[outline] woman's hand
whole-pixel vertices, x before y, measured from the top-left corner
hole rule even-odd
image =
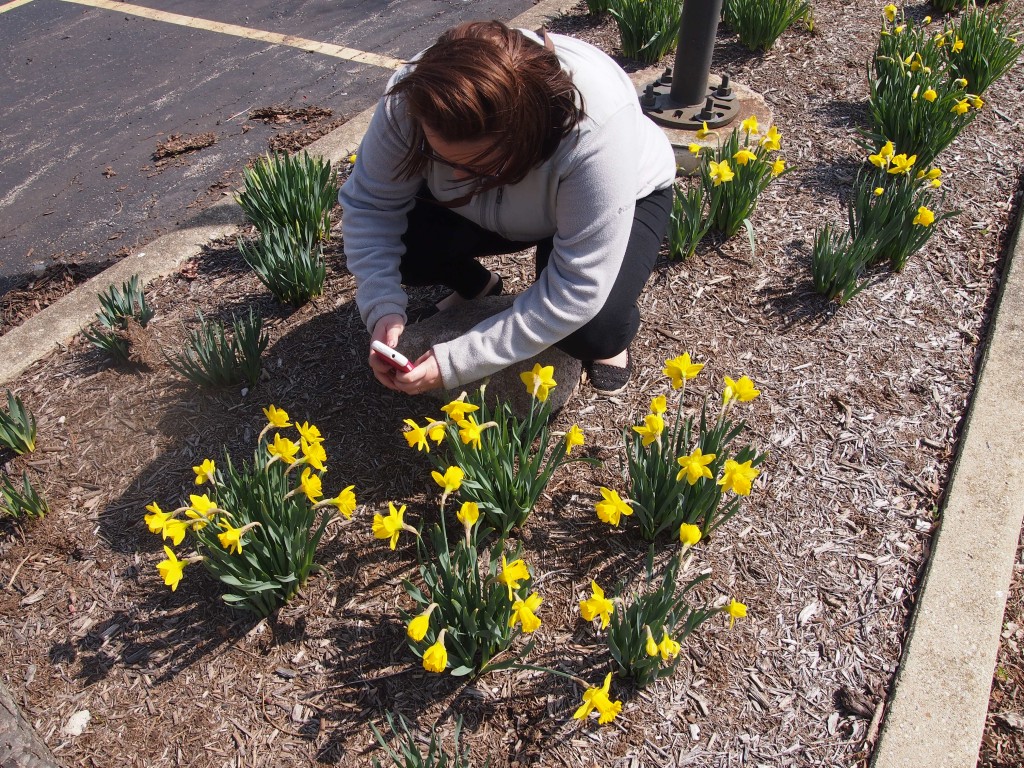
[[[437,361],[432,351],[428,351],[414,362],[414,369],[408,373],[401,372],[372,352],[369,356],[369,364],[376,378],[387,388],[409,394],[420,394],[444,386]],[[392,314],[380,318],[374,327],[370,341],[380,341],[395,349],[405,327],[404,319],[400,315]]]
[[[405,322],[401,315],[391,314],[380,318],[375,325],[371,337],[371,341],[380,341],[393,348],[397,347],[398,342],[405,327]],[[369,355],[369,364],[377,380],[387,388],[397,391],[403,391],[396,383],[395,379],[398,372],[395,368],[371,351]]]
[[[406,373],[396,371],[393,381],[395,388],[408,394],[419,394],[443,387],[443,382],[434,352],[430,350],[415,361],[413,371]]]

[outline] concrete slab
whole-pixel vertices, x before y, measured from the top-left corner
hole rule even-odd
[[[1024,258],[1018,223],[986,351],[950,481],[942,519],[881,734],[872,763],[873,768],[975,768],[985,722],[1006,601],[1024,509],[1024,422],[1014,416],[1024,411]]]

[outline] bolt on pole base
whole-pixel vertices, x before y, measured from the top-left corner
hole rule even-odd
[[[641,108],[648,117],[660,125],[681,130],[698,130],[705,122],[709,129],[720,128],[732,122],[738,116],[740,104],[729,85],[729,76],[724,74],[720,86],[707,88],[704,103],[685,105],[676,103],[671,94],[672,70],[668,68],[660,79],[646,86],[644,94],[640,98]]]

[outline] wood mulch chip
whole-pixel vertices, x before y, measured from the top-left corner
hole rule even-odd
[[[614,684],[625,710],[610,727],[572,719],[582,691],[560,677],[510,670],[469,683],[425,673],[408,650],[398,609],[410,607],[401,580],[415,577],[413,546],[405,540],[394,553],[370,535],[371,516],[392,501],[408,504],[411,519],[436,512],[428,461],[401,439],[402,419],[435,412],[435,401],[398,396],[377,386],[366,365],[367,340],[337,237],[329,249],[325,295],[298,311],[279,307],[245,266],[232,242],[211,244],[186,273],[153,282],[147,293],[157,313],[149,331],[156,348],[178,350],[197,313],[222,320],[256,306],[272,334],[263,379],[251,392],[201,393],[175,375],[158,354],[147,367],[115,368],[80,338],[11,384],[39,419],[38,450],[23,458],[2,457],[10,474],[28,471],[52,505],[47,519],[0,531],[0,674],[31,721],[64,764],[91,766],[367,766],[376,751],[369,723],[382,724],[385,710],[400,712],[421,730],[438,723],[449,745],[456,716],[477,762],[501,766],[866,766],[903,645],[1019,205],[1024,138],[1024,84],[1018,67],[986,93],[987,108],[941,157],[948,208],[958,210],[900,275],[881,270],[849,305],[840,309],[810,291],[809,261],[815,228],[845,218],[845,200],[862,153],[853,140],[865,120],[867,43],[877,36],[882,4],[817,0],[815,34],[793,29],[766,55],[749,54],[722,28],[712,66],[763,94],[774,109],[786,160],[795,169],[768,187],[754,216],[758,247],[752,255],[745,237],[702,245],[692,260],[659,264],[642,299],[643,326],[633,348],[636,378],[622,397],[604,398],[583,387],[554,419],[554,429],[583,426],[590,452],[611,459],[598,469],[570,467],[558,473],[520,536],[544,601],[532,663],[561,668],[598,684],[610,661],[603,637],[579,618],[577,604],[595,577],[602,586],[641,578],[647,546],[627,525],[611,531],[592,512],[598,484],[619,487],[620,431],[642,418],[653,395],[671,393],[661,372],[664,360],[687,351],[707,367],[688,390],[689,404],[720,397],[723,376],[750,375],[763,393],[745,408],[749,438],[770,455],[742,511],[694,553],[690,572],[712,569],[698,596],[703,603],[733,595],[749,605],[749,617],[730,630],[721,615],[691,636],[675,674],[639,692]],[[221,603],[216,583],[194,566],[172,594],[156,574],[162,546],[142,523],[146,503],[174,504],[194,489],[191,468],[205,457],[248,456],[269,402],[321,427],[329,457],[328,494],[354,483],[361,505],[351,521],[331,527],[318,555],[324,567],[272,620],[254,621]],[[615,52],[615,27],[586,19],[582,5],[550,29],[586,37]],[[532,282],[531,259],[516,254],[486,261],[517,292]],[[992,717],[998,728],[1022,708],[1019,663],[1002,656],[1001,667],[1014,683]],[[72,716],[88,709],[91,721],[79,737],[61,732]],[[420,290],[411,297],[423,305],[441,294]],[[1023,0],[1003,3],[1018,14]]]

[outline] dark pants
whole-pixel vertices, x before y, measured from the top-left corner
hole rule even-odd
[[[546,266],[553,247],[552,238],[529,242],[509,240],[482,228],[450,210],[427,200],[419,200],[408,216],[408,228],[402,240],[407,249],[400,266],[403,283],[415,286],[444,285],[466,298],[475,297],[483,291],[489,279],[489,271],[475,259],[483,256],[513,253],[536,246],[535,266],[537,276]],[[621,268],[606,302],[595,318],[556,344],[559,349],[580,360],[608,359],[627,348],[639,329],[640,315],[636,302],[654,267],[669,221],[673,199],[673,187],[650,194],[636,203],[633,224]]]

